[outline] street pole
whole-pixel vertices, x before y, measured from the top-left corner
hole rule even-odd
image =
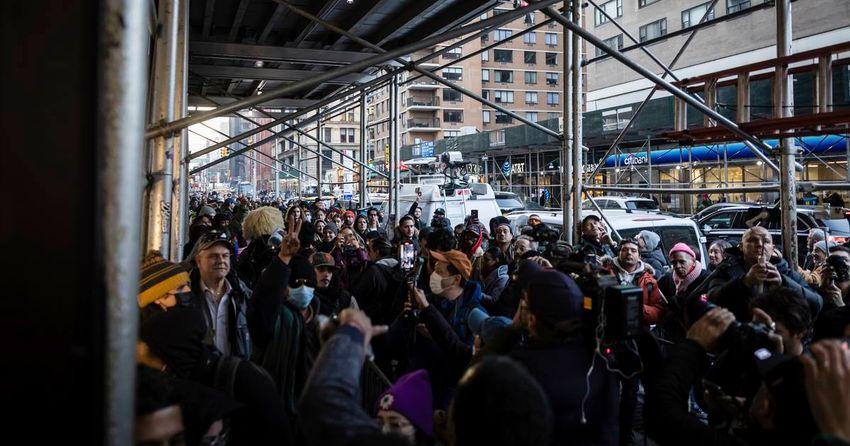
[[[144,200],[145,223],[143,252],[158,251],[166,258],[170,258],[171,212],[174,146],[173,134],[155,136],[151,142],[149,151]],[[159,0],[159,27],[161,31],[155,42],[153,76],[152,114],[151,124],[170,122],[174,121],[174,109],[177,69],[178,11],[178,0]]]
[[[170,249],[172,261],[181,261],[182,247],[185,242],[189,216],[188,207],[188,133],[187,129],[183,129],[174,135],[173,144],[175,155],[172,164],[172,189],[171,228],[172,232]],[[177,119],[184,118],[188,114],[187,91],[188,57],[189,8],[187,0],[179,1],[176,61],[176,72],[174,106],[173,116]]]
[[[781,143],[780,168],[780,208],[782,225],[782,237],[783,253],[787,261],[792,265],[796,265],[798,260],[796,203],[795,156],[794,142],[793,138],[782,138]],[[774,118],[780,118],[793,116],[793,88],[792,79],[788,74],[788,65],[783,63],[776,66],[774,82],[774,104],[777,108],[774,112]],[[781,58],[792,54],[792,11],[791,0],[776,0],[777,51],[777,57]]]
[[[322,141],[322,112],[320,109],[316,129],[317,133],[316,137],[317,141],[316,173],[317,183],[316,195],[320,200],[322,196],[322,160],[321,153],[322,149],[320,144],[318,142]]]
[[[574,97],[572,91],[573,85],[571,73],[577,68],[573,61],[574,44],[571,31],[567,28],[562,26],[564,47],[562,65],[562,121],[564,137],[561,142],[562,176],[561,186],[562,232],[562,239],[571,245],[574,245],[574,216],[572,212],[572,188],[577,186],[572,182],[573,159],[569,151],[574,140],[574,129],[572,123],[575,118],[573,104]],[[571,0],[565,0],[563,9],[567,14],[576,4]]]
[[[582,128],[583,110],[582,57],[582,41],[577,34],[571,32],[572,44],[572,84],[571,91],[573,138],[572,144],[573,168],[573,191],[572,208],[575,236],[575,240],[579,240],[581,232],[578,224],[581,220],[581,188],[582,184],[581,171],[583,152],[583,137]],[[573,0],[573,20],[576,26],[582,28],[582,14],[581,1]]]
[[[398,72],[396,71],[392,77],[390,102],[391,106],[390,115],[391,122],[390,147],[390,156],[391,160],[390,171],[390,193],[389,197],[391,201],[391,213],[394,217],[390,222],[393,228],[397,224],[399,216],[398,211],[399,202],[398,198],[399,186],[398,188],[400,167],[399,156],[399,124],[398,120],[399,108],[399,97]]]
[[[103,407],[103,432],[99,433],[105,445],[124,445],[133,443],[136,363],[135,359],[138,325],[138,286],[142,221],[140,191],[143,184],[138,171],[144,160],[145,101],[148,84],[148,3],[123,0],[105,0],[100,3],[97,75],[98,90],[96,116],[97,131],[95,140],[98,159],[96,207],[99,211],[100,227],[93,231],[98,242],[94,243],[97,280],[102,289],[93,293],[105,295],[104,334],[89,342],[103,347],[103,382],[88,384],[102,392],[95,407]]]
[[[360,166],[360,182],[359,186],[360,208],[365,207],[368,199],[367,180],[367,171],[364,166],[367,162],[367,125],[366,121],[367,117],[366,108],[366,93],[361,91],[360,96],[360,161],[364,164]]]

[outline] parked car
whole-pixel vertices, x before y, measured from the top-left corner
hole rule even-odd
[[[718,239],[740,242],[744,232],[748,229],[747,221],[751,219],[760,209],[773,209],[774,217],[778,209],[761,205],[741,205],[721,208],[700,218],[698,223],[709,244]],[[814,210],[801,208],[797,212],[797,228],[798,262],[802,263],[805,259],[808,234],[811,229],[820,228],[827,231],[830,240],[841,243],[850,239],[850,228],[839,221],[828,224],[824,221],[814,216]],[[781,250],[782,244],[781,223],[778,218],[769,218],[761,224],[769,231],[773,238],[774,245]]]
[[[497,191],[494,192],[497,203],[503,214],[520,210],[540,210],[545,209],[535,202],[524,201],[518,194],[511,192]]]
[[[593,197],[599,208],[603,210],[630,210],[637,211],[660,212],[659,207],[657,202],[649,198],[610,196]],[[582,201],[582,211],[593,211],[596,209],[589,200]]]
[[[696,223],[691,219],[651,213],[635,212],[605,212],[605,216],[610,225],[606,225],[614,238],[617,238],[614,230],[622,238],[635,238],[641,230],[651,230],[661,237],[660,245],[662,252],[667,253],[677,242],[683,242],[691,246],[699,256],[701,261],[707,258],[706,240]],[[559,211],[543,211],[537,212],[523,211],[508,214],[507,218],[511,221],[515,233],[527,224],[528,216],[532,214],[538,215],[543,223],[560,232],[563,228],[563,214]],[[600,215],[594,211],[582,211],[582,219],[588,215]]]

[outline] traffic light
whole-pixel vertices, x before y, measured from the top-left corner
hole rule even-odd
[[[226,147],[222,147],[224,148],[220,148],[220,157],[225,157],[229,155],[229,149]]]

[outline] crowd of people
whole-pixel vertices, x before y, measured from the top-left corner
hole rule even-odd
[[[152,251],[142,261],[138,302],[141,317],[137,359],[136,444],[243,445],[627,445],[650,441],[660,445],[850,445],[850,306],[850,249],[830,242],[822,232],[811,232],[807,261],[798,267],[783,260],[768,231],[758,225],[746,231],[740,244],[712,243],[704,260],[698,248],[680,242],[668,247],[652,230],[641,231],[635,239],[614,240],[597,216],[583,218],[579,243],[569,246],[534,215],[519,229],[503,216],[484,223],[472,215],[453,226],[441,208],[426,222],[416,202],[398,222],[386,222],[379,209],[346,210],[316,202],[251,201],[244,197],[193,197],[192,218],[181,262],[171,262]],[[616,313],[611,296],[630,294],[638,296],[635,314]],[[618,338],[613,327],[620,316],[637,323],[637,332]]]

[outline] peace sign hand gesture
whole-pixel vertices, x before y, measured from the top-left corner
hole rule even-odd
[[[288,264],[292,256],[298,252],[300,248],[300,243],[297,235],[300,233],[303,221],[291,214],[288,216],[287,227],[290,229],[283,239],[280,246],[279,257],[284,264]]]

